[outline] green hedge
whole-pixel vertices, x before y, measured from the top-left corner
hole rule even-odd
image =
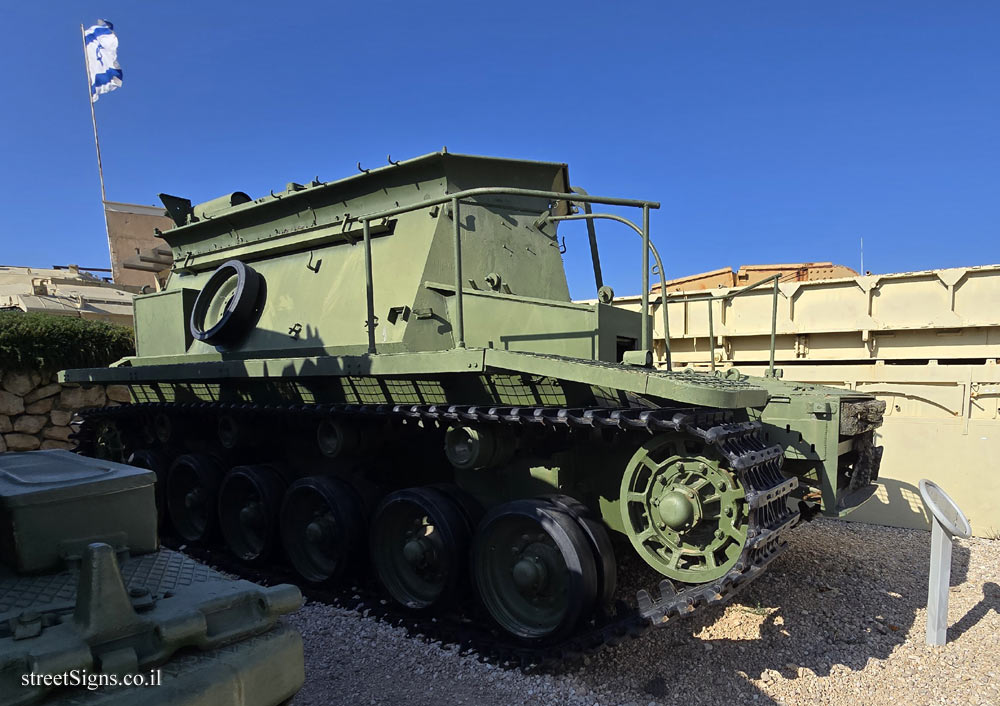
[[[0,311],[0,370],[42,370],[52,372],[68,368],[87,367],[103,367],[125,356],[134,354],[134,335],[132,329],[121,325],[64,316]]]

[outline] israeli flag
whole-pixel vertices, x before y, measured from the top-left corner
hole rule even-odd
[[[105,20],[98,20],[97,24],[87,29],[84,36],[87,64],[90,80],[92,102],[96,102],[101,94],[107,93],[118,88],[122,85],[122,71],[117,60],[118,39],[114,33],[112,23]]]

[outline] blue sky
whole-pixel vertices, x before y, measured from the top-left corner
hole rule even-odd
[[[670,277],[739,264],[828,260],[859,268],[859,239],[864,237],[865,269],[886,272],[999,262],[1000,170],[1000,4],[993,2],[772,2],[528,3],[340,3],[298,0],[292,3],[200,3],[68,2],[20,3],[7,9],[3,60],[8,69],[4,112],[0,113],[0,264],[103,266],[108,261],[78,25],[106,17],[116,25],[125,86],[96,103],[109,200],[152,204],[161,190],[202,201],[236,189],[258,196],[291,180],[333,179],[353,173],[356,162],[373,165],[437,150],[568,162],[574,183],[596,194],[657,199],[664,207],[652,217],[652,231]],[[639,250],[620,226],[607,224],[601,234],[605,276],[620,294],[638,291]],[[573,223],[567,234],[567,267],[574,297],[593,296],[584,226]]]

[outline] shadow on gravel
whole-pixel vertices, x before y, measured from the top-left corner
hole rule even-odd
[[[871,660],[884,660],[916,629],[923,635],[923,625],[914,625],[916,612],[926,606],[931,533],[880,528],[877,535],[868,527],[846,522],[826,521],[811,525],[812,541],[799,543],[793,535],[790,549],[773,564],[771,571],[734,601],[738,609],[768,613],[760,628],[760,638],[766,649],[755,652],[765,657],[736,667],[752,678],[759,678],[767,668],[778,671],[787,678],[796,678],[801,667],[821,676],[829,675],[835,664],[862,671]],[[952,586],[964,583],[968,572],[969,549],[955,544],[952,557]],[[969,617],[965,630],[1000,602],[995,592],[984,589],[984,600],[976,607],[980,613]],[[733,641],[721,640],[713,644],[716,650],[727,650]],[[739,655],[735,652],[732,664],[740,665]]]
[[[768,572],[734,599],[725,613],[719,608],[652,632],[642,649],[625,648],[633,656],[619,655],[622,682],[667,704],[684,703],[683,694],[700,693],[711,703],[728,693],[739,703],[771,704],[773,700],[748,679],[762,680],[765,685],[777,675],[793,680],[809,672],[826,677],[833,671],[864,670],[872,660],[886,660],[914,629],[923,641],[923,625],[914,625],[916,613],[926,605],[931,533],[870,526],[831,520],[818,520],[794,532],[788,550],[773,563]],[[989,583],[984,586],[984,599],[953,627],[952,639],[979,621],[990,609],[1000,611],[1000,585]],[[956,544],[953,551],[952,584],[966,580],[969,550]],[[638,654],[644,656],[647,664],[630,675],[631,663]]]
[[[948,630],[947,637],[949,641],[955,640],[980,621],[992,610],[1000,614],[1000,585],[992,582],[988,582],[983,585],[983,598],[953,625]]]

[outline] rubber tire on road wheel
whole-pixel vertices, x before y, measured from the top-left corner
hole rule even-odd
[[[586,534],[593,552],[598,573],[598,606],[609,606],[613,601],[617,585],[617,566],[614,547],[603,523],[594,518],[593,514],[586,505],[572,497],[560,494],[541,495],[541,498],[568,512],[578,523]]]
[[[516,500],[495,507],[482,519],[473,542],[473,578],[482,603],[502,629],[520,639],[534,643],[553,643],[570,635],[581,621],[589,619],[595,606],[598,593],[598,576],[593,554],[585,533],[569,513],[543,500]],[[531,586],[518,586],[520,567],[525,562],[532,564],[544,563],[546,579]],[[554,577],[558,594],[539,592],[533,597],[524,593],[549,588],[549,583]]]
[[[287,558],[299,575],[309,583],[319,583],[343,579],[350,574],[364,554],[367,544],[367,525],[361,498],[356,490],[345,480],[332,476],[311,476],[294,481],[286,491],[279,515],[279,525],[282,544]]]
[[[218,492],[218,514],[219,526],[227,546],[234,555],[246,562],[260,562],[269,557],[280,543],[278,527],[280,510],[287,483],[277,468],[266,464],[233,467],[224,478]]]
[[[222,474],[222,470],[214,459],[204,454],[195,453],[182,455],[175,459],[168,472],[164,493],[168,514],[174,529],[181,538],[189,542],[204,542],[211,538],[216,528],[216,511],[217,493]]]
[[[429,612],[442,607],[453,607],[454,602],[468,583],[468,560],[472,531],[459,504],[435,487],[417,487],[395,491],[384,498],[375,512],[371,524],[370,541],[372,565],[381,584],[398,603],[412,610]],[[419,547],[421,567],[406,555],[411,544]]]

